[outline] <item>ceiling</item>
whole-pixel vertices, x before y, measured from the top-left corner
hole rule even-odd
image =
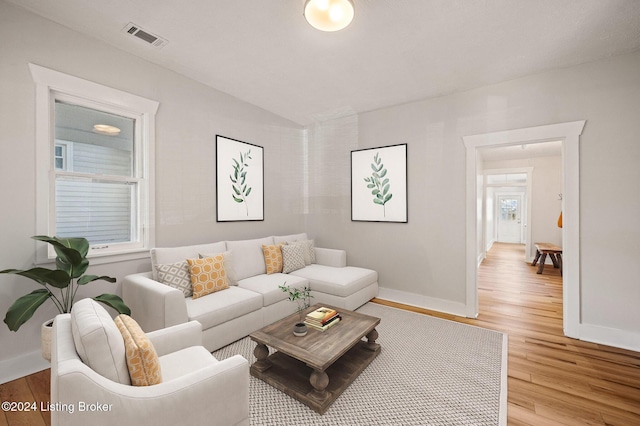
[[[7,0],[56,22],[91,36],[303,125],[333,117],[368,111],[408,102],[446,95],[524,76],[596,60],[640,49],[640,0],[355,0],[356,15],[350,27],[334,33],[324,33],[310,27],[302,17],[303,0],[163,0],[120,0],[98,1],[74,0]],[[169,41],[165,47],[156,48],[121,31],[130,22]]]

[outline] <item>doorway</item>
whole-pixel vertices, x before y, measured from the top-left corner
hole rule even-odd
[[[579,202],[579,147],[580,137],[586,121],[577,121],[550,125],[495,132],[463,137],[466,150],[466,184],[467,188],[466,223],[467,236],[466,247],[466,315],[470,317],[476,317],[478,313],[478,293],[477,280],[480,240],[482,233],[479,227],[478,214],[479,210],[479,193],[482,189],[482,174],[477,148],[518,145],[558,140],[562,140],[562,166],[563,198],[562,205],[563,219],[562,238],[564,246],[563,289],[563,324],[565,336],[580,338],[580,265]]]
[[[523,195],[517,194],[502,194],[498,193],[497,200],[496,218],[497,228],[497,242],[512,243],[517,243],[519,244],[523,242],[524,227],[524,223],[522,215],[523,209]]]

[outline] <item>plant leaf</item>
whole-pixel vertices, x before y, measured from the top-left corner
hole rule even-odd
[[[237,169],[241,166],[240,165],[236,159],[234,158],[232,158],[232,159],[235,164],[234,168]]]
[[[80,285],[85,285],[88,283],[99,280],[104,280],[112,283],[116,283],[116,279],[108,276],[86,275],[84,275],[77,280],[77,284]]]
[[[392,194],[391,193],[387,195],[384,200],[385,203],[389,201],[392,197]]]
[[[241,199],[236,197],[232,194],[233,199],[238,203],[242,203],[244,201]]]
[[[376,190],[375,188],[372,192],[372,195],[376,195],[380,193],[380,190],[376,188]]]
[[[0,271],[0,273],[9,273],[19,275],[33,280],[41,284],[48,284],[58,288],[66,288],[70,283],[71,279],[68,273],[62,270],[54,270],[38,267],[27,270],[21,270],[11,269]]]
[[[245,197],[249,195],[252,189],[253,188],[249,187],[246,192],[245,195]]]
[[[384,205],[384,202],[381,200],[377,198],[373,199],[373,202],[380,205]]]
[[[388,182],[389,184],[389,179],[387,179],[389,178],[385,179],[382,183],[383,186],[387,184]],[[383,177],[385,176],[380,176]]]
[[[370,184],[366,186],[370,189],[375,188],[375,184]]]
[[[387,169],[385,169],[380,173],[380,177],[383,178],[385,177],[387,173]]]
[[[89,247],[87,239],[79,238],[71,238],[59,239],[55,237],[41,236],[34,236],[33,239],[46,242],[52,245],[57,255],[72,265],[78,265],[86,255]],[[78,249],[84,250],[84,254],[79,251]],[[86,242],[83,245],[82,241]]]
[[[84,257],[80,264],[76,265],[71,265],[64,261],[65,260],[57,256],[56,260],[56,264],[57,268],[66,272],[73,278],[77,278],[81,276],[85,273],[89,266],[89,260]]]
[[[384,185],[383,191],[383,195],[386,195],[389,190],[390,186],[388,183],[385,187]]]
[[[240,195],[240,191],[238,189],[234,184],[232,187],[233,191],[237,194],[235,195]]]
[[[370,182],[371,180],[371,178],[367,177],[365,178],[364,179],[365,182]]]
[[[39,289],[17,299],[9,308],[6,314],[4,321],[11,331],[17,331],[20,327],[24,323],[33,316],[34,312],[48,299],[51,297],[51,293],[45,289]]]
[[[229,175],[230,179],[233,183],[237,183],[237,179],[236,181],[232,175]]]
[[[130,309],[119,296],[111,294],[103,294],[92,298],[95,300],[113,308],[120,314],[132,315]]]

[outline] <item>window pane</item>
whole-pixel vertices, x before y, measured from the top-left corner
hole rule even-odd
[[[64,166],[63,158],[56,158],[55,161],[55,168],[59,170],[63,170]]]
[[[128,183],[115,183],[85,179],[81,179],[65,177],[56,177],[56,235],[60,237],[86,237],[91,244],[105,244],[119,242],[128,242],[136,239],[132,232],[133,227],[132,204],[137,185]]]
[[[132,176],[134,172],[133,168],[134,160],[134,119],[120,116],[76,105],[55,101],[55,139],[67,142],[71,145],[73,152],[73,158],[69,158],[70,164],[70,170],[80,173],[91,173],[122,176]]]

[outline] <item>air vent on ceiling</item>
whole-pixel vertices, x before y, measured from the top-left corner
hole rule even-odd
[[[124,27],[122,31],[126,33],[130,34],[158,48],[165,46],[168,42],[168,40],[162,38],[149,32],[149,31],[143,29],[139,26],[135,24],[130,22]]]

